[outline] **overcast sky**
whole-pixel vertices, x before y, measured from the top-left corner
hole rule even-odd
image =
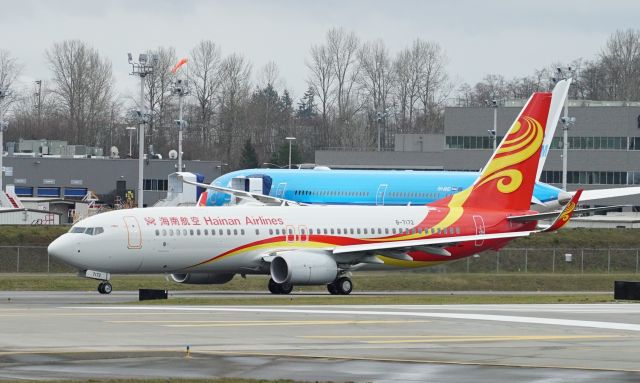
[[[0,49],[8,49],[24,66],[21,86],[31,86],[32,80],[51,78],[43,53],[55,43],[67,39],[82,39],[112,61],[118,91],[125,96],[135,92],[135,82],[129,74],[126,52],[138,53],[146,49],[161,46],[174,46],[179,57],[186,56],[194,45],[202,39],[211,39],[222,48],[223,55],[235,52],[245,55],[253,64],[254,73],[270,60],[277,63],[282,77],[296,99],[305,91],[307,72],[305,64],[311,44],[323,43],[328,28],[341,27],[355,31],[361,40],[382,39],[393,54],[407,46],[416,38],[438,42],[444,49],[449,60],[448,71],[453,80],[474,84],[488,74],[502,74],[508,78],[532,74],[533,70],[557,61],[567,62],[580,57],[593,58],[604,45],[609,35],[617,29],[637,28],[640,24],[640,1],[559,1],[555,0],[519,1],[404,1],[400,0],[280,1],[252,1],[140,0],[136,1],[44,0],[0,0]]]

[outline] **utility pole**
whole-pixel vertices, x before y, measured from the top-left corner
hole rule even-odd
[[[0,108],[0,192],[4,191],[3,186],[4,169],[3,164],[4,149],[3,136],[4,132],[7,130],[9,125],[8,122],[2,119],[3,113]],[[9,96],[9,91],[6,89],[0,89],[0,107],[5,97]]]
[[[36,106],[38,113],[38,127],[41,128],[42,122],[42,80],[36,80],[35,83],[38,88],[36,93],[35,95],[37,99],[36,100],[37,104]]]
[[[183,133],[184,129],[188,127],[187,123],[183,118],[183,100],[184,96],[189,94],[188,84],[187,80],[177,79],[174,83],[173,89],[173,93],[178,95],[179,99],[179,119],[175,121],[178,129],[178,170],[180,173],[183,169],[182,160],[182,151]]]
[[[488,106],[493,108],[493,128],[492,130],[488,130],[489,134],[492,138],[492,147],[494,151],[497,147],[497,116],[498,102],[495,98],[490,101],[485,99],[485,104]]]
[[[139,145],[138,178],[138,187],[137,192],[138,208],[143,208],[143,182],[144,150],[144,137],[145,125],[147,122],[149,117],[145,110],[144,89],[144,85],[145,77],[150,74],[152,75],[155,66],[157,65],[158,59],[157,55],[153,55],[149,58],[147,54],[141,53],[139,56],[138,62],[134,62],[131,53],[128,53],[128,61],[132,68],[131,75],[140,76],[140,109],[137,113],[139,120]]]
[[[380,152],[381,150],[381,126],[385,119],[387,115],[386,111],[384,112],[378,112],[380,111],[376,112],[377,133],[377,151]]]
[[[291,169],[291,161],[292,163],[291,155],[292,145],[292,141],[297,139],[294,137],[287,137],[285,138],[289,143],[289,152],[288,165],[288,169]]]

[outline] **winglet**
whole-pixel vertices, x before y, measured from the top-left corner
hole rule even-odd
[[[577,206],[578,202],[583,190],[579,188],[575,193],[569,202],[565,206],[561,213],[557,216],[553,223],[547,228],[540,232],[548,232],[555,231],[566,225],[572,217],[573,213]]]

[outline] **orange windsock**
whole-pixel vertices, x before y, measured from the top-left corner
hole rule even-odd
[[[171,70],[171,72],[175,74],[180,67],[188,62],[188,59],[186,58],[182,58],[177,62]]]

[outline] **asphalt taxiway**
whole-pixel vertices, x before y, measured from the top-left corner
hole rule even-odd
[[[86,304],[71,296],[69,304],[28,304],[17,301],[0,303],[0,379],[23,379],[145,377],[178,377],[182,378],[227,377],[324,381],[369,381],[528,382],[546,381],[613,382],[638,382],[640,377],[637,353],[640,349],[640,304],[536,305],[292,306],[190,306],[107,304]]]

